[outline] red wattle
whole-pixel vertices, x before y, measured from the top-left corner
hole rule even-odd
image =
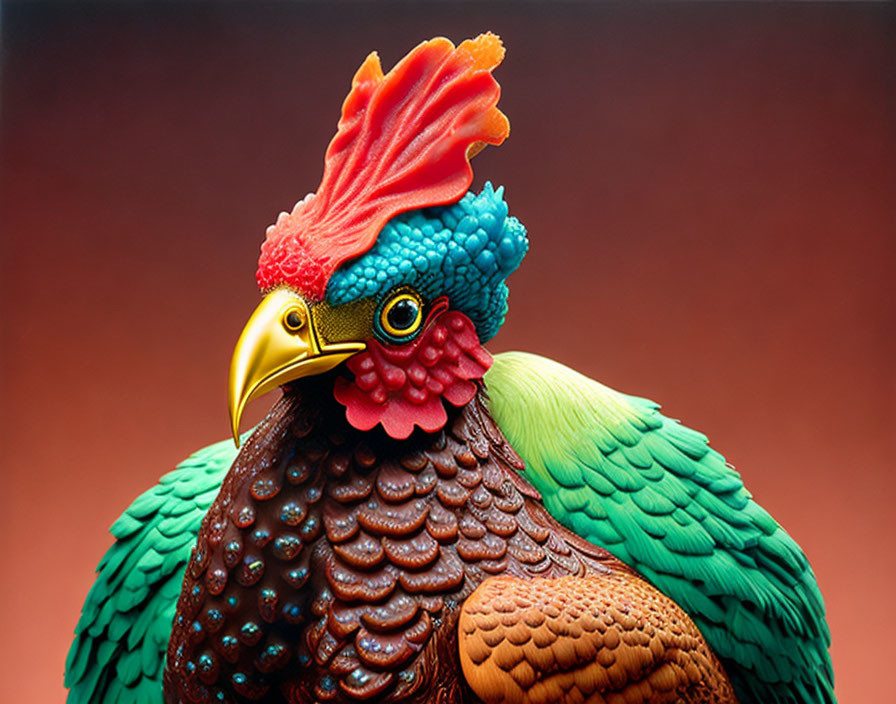
[[[476,392],[475,380],[481,379],[492,363],[491,355],[481,346],[473,324],[467,316],[457,311],[449,311],[432,317],[419,337],[414,341],[401,345],[385,345],[375,340],[368,341],[366,350],[349,359],[346,364],[355,379],[337,377],[334,388],[335,399],[346,406],[346,416],[349,423],[358,430],[370,430],[380,423],[390,436],[396,439],[406,439],[417,426],[427,432],[437,432],[448,422],[443,400],[458,408],[471,401]]]

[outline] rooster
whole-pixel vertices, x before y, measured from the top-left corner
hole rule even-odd
[[[492,72],[505,55],[499,38],[489,33],[455,46],[444,37],[421,43],[385,75],[375,52],[357,70],[326,158],[321,185],[267,229],[256,276],[264,296],[237,342],[230,373],[229,398],[234,439],[198,451],[135,501],[111,527],[115,542],[100,562],[65,668],[70,703],[308,702],[597,702],[789,704],[835,703],[823,601],[805,554],[745,489],[740,477],[700,434],[662,416],[654,402],[616,392],[554,361],[522,352],[491,356],[483,346],[501,328],[507,308],[507,279],[528,250],[526,230],[508,211],[501,187],[472,192],[471,158],[486,145],[500,145],[510,132]],[[238,435],[247,402],[279,387],[283,396],[250,435]]]

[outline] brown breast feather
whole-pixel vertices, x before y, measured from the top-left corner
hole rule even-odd
[[[621,575],[644,586],[633,572],[606,552],[559,527],[540,505],[538,493],[516,473],[523,466],[487,413],[483,394],[451,415],[445,431],[394,441],[381,432],[358,432],[345,423],[344,410],[327,395],[327,379],[310,379],[285,394],[242,449],[205,519],[184,580],[168,650],[164,684],[166,703],[285,701],[290,703],[359,701],[478,702],[462,675],[457,626],[463,603],[484,581],[499,574],[523,581],[587,575],[600,579]],[[478,625],[491,604],[482,591],[476,604]],[[470,625],[467,641],[480,631]]]

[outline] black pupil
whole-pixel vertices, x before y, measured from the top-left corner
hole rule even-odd
[[[391,327],[397,330],[405,330],[412,326],[417,317],[418,310],[418,306],[416,302],[410,299],[402,299],[393,305],[389,310],[387,314],[387,319]]]
[[[298,312],[293,310],[288,313],[286,317],[286,321],[288,326],[292,329],[297,329],[301,327],[302,323],[302,319]]]

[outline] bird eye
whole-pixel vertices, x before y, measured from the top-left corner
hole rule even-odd
[[[403,288],[393,293],[386,301],[382,307],[378,316],[378,326],[384,337],[391,341],[403,341],[418,331],[423,321],[423,307],[421,298],[416,292],[408,288]]]
[[[284,314],[283,321],[284,327],[290,332],[294,333],[300,330],[304,325],[304,318],[298,309],[292,308]]]

